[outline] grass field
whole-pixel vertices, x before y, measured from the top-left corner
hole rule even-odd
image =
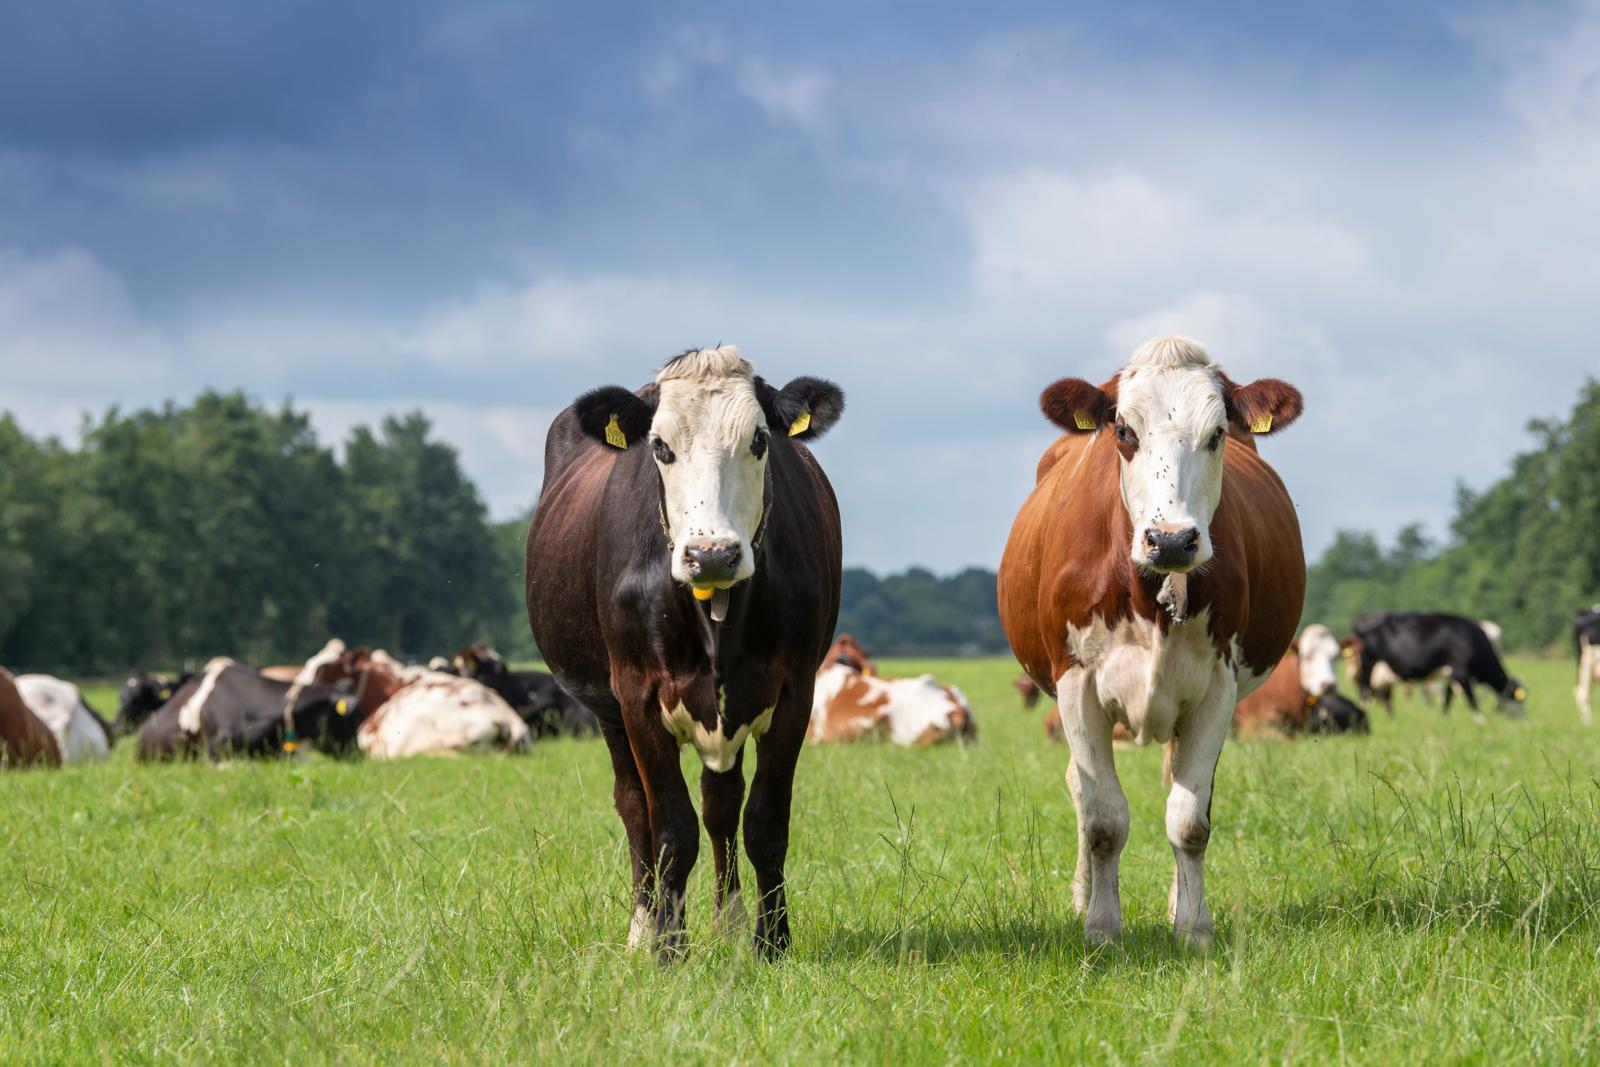
[[[1595,1062],[1600,1056],[1600,731],[1577,726],[1568,663],[1516,663],[1533,692],[1528,722],[1473,721],[1407,705],[1370,738],[1228,745],[1221,762],[1207,881],[1219,939],[1209,959],[1177,950],[1164,927],[1170,861],[1156,748],[1118,755],[1134,821],[1121,875],[1127,930],[1120,946],[1088,952],[1069,902],[1075,823],[1062,775],[1067,757],[1016,704],[1008,661],[885,664],[891,674],[931,668],[969,692],[980,720],[980,745],[923,752],[866,747],[809,750],[800,766],[789,872],[795,935],[793,954],[774,966],[712,935],[708,852],[690,887],[691,958],[665,969],[622,951],[629,910],[624,842],[610,804],[611,775],[602,743],[552,742],[519,759],[139,767],[124,746],[107,765],[0,776],[5,815],[0,864],[0,1062],[179,1061],[1011,1062],[1086,1059],[1099,1062]]]

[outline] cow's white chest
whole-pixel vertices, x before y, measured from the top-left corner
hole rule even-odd
[[[1233,672],[1213,648],[1208,630],[1208,612],[1202,612],[1163,633],[1153,621],[1139,618],[1121,620],[1113,627],[1098,619],[1085,628],[1069,628],[1068,646],[1078,663],[1090,674],[1096,697],[1114,721],[1126,726],[1138,744],[1169,741],[1176,723],[1215,696],[1219,686],[1234,684]]]
[[[662,723],[680,744],[693,744],[707,770],[722,773],[732,769],[742,747],[749,738],[762,736],[770,726],[775,707],[768,707],[750,723],[737,727],[731,735],[724,732],[726,695],[724,689],[719,688],[717,725],[712,729],[708,729],[696,719],[682,701],[670,707],[664,701],[661,706]]]

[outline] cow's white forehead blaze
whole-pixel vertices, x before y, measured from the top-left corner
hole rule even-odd
[[[697,545],[737,549],[739,560],[732,574],[711,584],[727,586],[754,574],[754,541],[764,510],[766,451],[751,448],[758,429],[765,429],[765,417],[756,394],[754,370],[733,345],[690,352],[670,361],[657,375],[658,399],[651,430],[672,452],[671,462],[657,464],[662,478],[663,508],[673,548],[671,567],[675,580],[700,584],[687,556]]]
[[[1209,447],[1219,428],[1225,428],[1226,416],[1222,373],[1201,344],[1186,337],[1168,336],[1149,340],[1134,353],[1118,380],[1117,413],[1137,437],[1138,446],[1131,459],[1124,462],[1121,479],[1122,495],[1134,530],[1130,553],[1136,564],[1145,564],[1149,557],[1147,533],[1197,531],[1199,542],[1185,570],[1203,566],[1213,555],[1208,526],[1221,497],[1223,446]]]

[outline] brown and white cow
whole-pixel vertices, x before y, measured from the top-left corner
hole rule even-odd
[[[1143,344],[1120,374],[1098,387],[1079,379],[1062,379],[1044,390],[1040,407],[1066,433],[1040,463],[1036,488],[1018,514],[999,570],[999,611],[1013,651],[1032,679],[1058,700],[1071,753],[1067,781],[1077,809],[1079,851],[1073,890],[1091,944],[1119,937],[1122,921],[1116,874],[1130,819],[1113,760],[1112,727],[1123,722],[1138,743],[1165,742],[1169,792],[1165,826],[1176,860],[1168,908],[1176,933],[1191,945],[1208,946],[1213,925],[1204,897],[1203,864],[1210,833],[1214,773],[1238,700],[1265,679],[1294,638],[1304,596],[1305,566],[1294,504],[1272,468],[1230,433],[1271,434],[1291,424],[1302,411],[1299,391],[1273,378],[1241,386],[1230,380],[1196,341],[1165,336]]]
[[[881,737],[903,747],[927,747],[944,741],[976,739],[977,731],[970,704],[959,688],[940,684],[930,673],[913,678],[885,678],[872,675],[836,662],[818,672],[808,736],[813,743],[834,743]]]
[[[526,600],[535,641],[562,686],[597,715],[613,761],[615,804],[629,840],[635,895],[629,944],[673,955],[684,947],[684,885],[698,857],[699,830],[679,761],[680,746],[691,743],[702,761],[702,813],[715,860],[714,899],[719,925],[732,932],[742,925],[736,840],[745,788],[742,760],[746,741],[754,740],[758,759],[743,813],[745,847],[760,890],[753,944],[764,954],[781,953],[791,941],[784,880],[794,775],[810,718],[815,677],[837,623],[842,563],[840,519],[832,488],[806,445],[832,426],[843,411],[843,393],[829,382],[802,377],[779,389],[763,381],[733,347],[688,351],[664,365],[651,384],[636,392],[613,386],[589,392],[556,418],[548,435],[543,486],[527,542]]]
[[[1336,668],[1341,652],[1340,643],[1325,625],[1310,624],[1258,689],[1240,699],[1234,713],[1234,731],[1242,737],[1285,737],[1302,732],[1306,727],[1309,713],[1317,698],[1337,688]]]
[[[60,748],[52,731],[26,704],[16,686],[14,675],[0,667],[0,769],[40,766],[59,766],[62,761]]]
[[[15,678],[14,683],[24,702],[37,718],[52,731],[63,763],[70,764],[98,761],[107,757],[112,745],[111,727],[84,699],[78,687],[72,683],[49,675],[25,674]]]

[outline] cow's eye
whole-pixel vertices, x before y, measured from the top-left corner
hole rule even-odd
[[[759,460],[767,453],[769,435],[767,429],[758,427],[755,432],[750,447],[752,455]]]
[[[1137,434],[1124,422],[1118,421],[1115,425],[1116,434],[1118,441],[1125,445],[1136,446],[1138,442]]]
[[[652,445],[655,457],[660,464],[667,465],[675,462],[675,454],[669,445],[662,438],[657,437],[652,439]]]
[[[1210,438],[1207,445],[1208,450],[1215,451],[1221,444],[1225,435],[1225,428],[1219,426],[1213,433]]]

